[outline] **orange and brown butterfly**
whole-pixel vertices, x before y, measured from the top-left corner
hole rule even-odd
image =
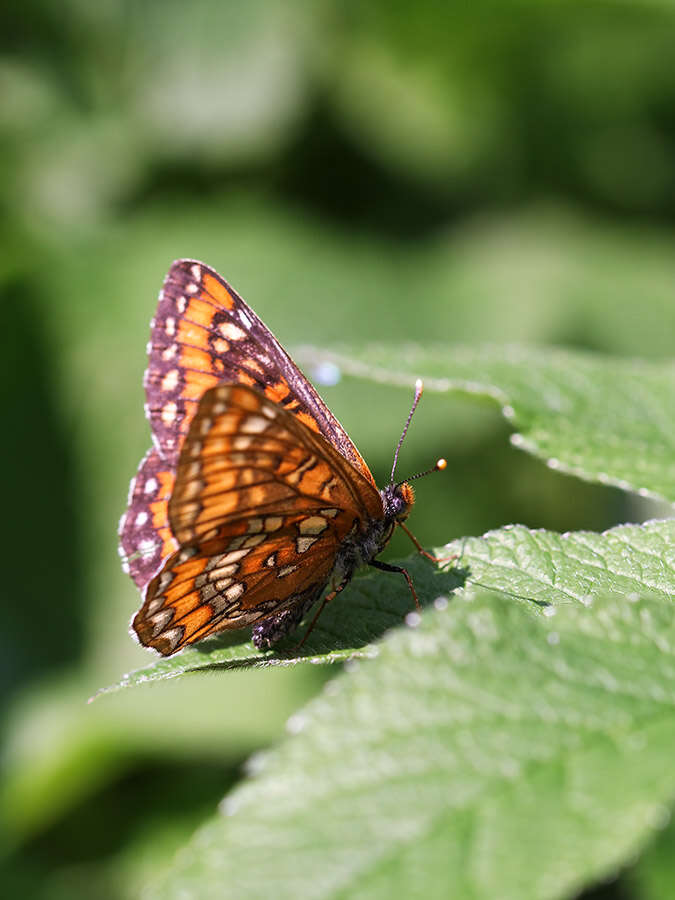
[[[291,631],[328,588],[324,603],[344,588],[358,567],[367,565],[404,574],[415,596],[407,571],[376,560],[397,525],[406,519],[414,501],[409,483],[392,481],[379,491],[369,469],[348,435],[276,339],[240,296],[212,268],[193,260],[178,260],[169,269],[151,325],[148,367],[144,381],[154,445],[143,460],[130,488],[128,508],[120,523],[120,552],[125,567],[145,597],[131,625],[140,642],[166,656],[220,631],[252,626],[255,647],[267,649]],[[420,381],[405,431],[421,394]],[[439,460],[434,469],[445,468],[445,460]]]

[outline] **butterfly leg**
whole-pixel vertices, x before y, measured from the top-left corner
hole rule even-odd
[[[305,634],[298,644],[295,646],[294,650],[300,649],[303,645],[314,628],[317,621],[320,615],[323,611],[326,605],[340,593],[348,583],[349,579],[345,579],[338,587],[328,593],[323,600],[318,610],[314,616]]]
[[[421,609],[419,601],[413,584],[412,579],[407,570],[401,567],[385,563],[374,559],[369,562],[369,565],[383,571],[401,574],[405,577],[415,603],[417,610]]]
[[[441,565],[453,561],[459,557],[456,553],[446,557],[437,557],[425,550],[421,545],[413,533],[406,527],[404,523],[400,522],[398,524],[410,539],[420,554],[424,556],[436,564]]]

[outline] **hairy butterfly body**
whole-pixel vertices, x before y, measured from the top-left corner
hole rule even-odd
[[[253,626],[253,642],[259,649],[268,648],[290,632],[328,587],[324,603],[343,588],[358,568],[369,564],[390,571],[407,572],[376,560],[397,525],[403,523],[413,504],[413,490],[407,482],[391,483],[379,492],[366,464],[344,430],[272,334],[231,287],[212,268],[193,260],[178,260],[169,270],[151,326],[148,369],[145,376],[146,410],[155,444],[143,460],[130,489],[128,509],[120,524],[120,550],[125,567],[145,597],[131,625],[141,643],[166,656],[221,630]]]

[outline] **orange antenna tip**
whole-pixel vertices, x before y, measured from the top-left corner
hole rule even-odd
[[[447,466],[447,461],[441,457],[436,463],[433,467],[425,471],[416,474],[406,479],[405,478],[405,483],[409,482],[432,473],[438,471],[444,470]],[[399,484],[404,484],[404,482],[399,482]]]
[[[420,378],[418,378],[415,383],[415,391],[417,395],[420,395],[423,391],[423,380]]]

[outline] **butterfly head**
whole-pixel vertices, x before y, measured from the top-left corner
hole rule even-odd
[[[412,487],[406,482],[395,484],[389,484],[379,492],[382,499],[385,519],[398,523],[405,521],[409,514],[414,503],[414,492]]]

